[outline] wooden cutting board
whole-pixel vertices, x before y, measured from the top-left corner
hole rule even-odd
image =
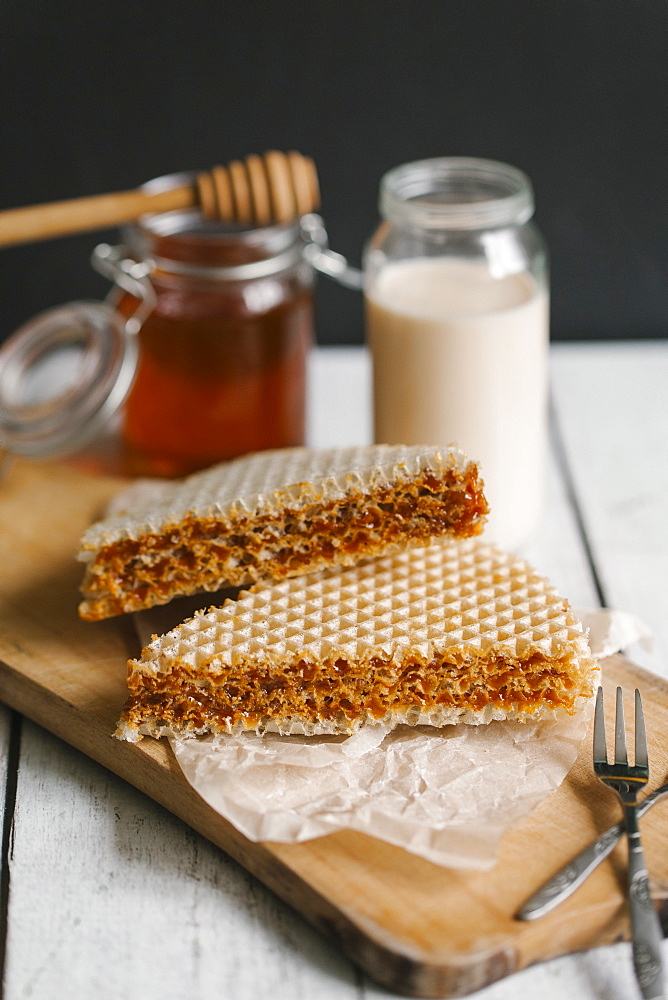
[[[185,781],[166,741],[146,740],[136,746],[110,738],[125,696],[125,660],[139,651],[133,623],[127,618],[98,623],[82,623],[76,614],[81,567],[74,558],[79,536],[122,482],[92,476],[62,464],[16,463],[0,485],[0,689],[1,699],[136,786],[231,855],[335,942],[371,976],[394,991],[421,997],[462,997],[533,963],[629,937],[624,894],[624,846],[618,847],[572,898],[538,922],[522,923],[512,917],[520,905],[551,873],[620,816],[615,797],[592,777],[589,739],[584,742],[580,757],[562,786],[504,838],[498,864],[488,873],[444,869],[362,834],[343,832],[298,845],[252,844],[205,804]],[[668,744],[659,735],[668,731],[668,685],[616,655],[604,663],[604,686],[640,687],[648,728],[654,787],[663,781],[668,767]],[[660,804],[642,821],[646,855],[664,927],[668,925],[668,815]]]

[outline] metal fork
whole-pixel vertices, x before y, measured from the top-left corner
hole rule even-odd
[[[602,687],[597,692],[594,726],[593,755],[595,773],[601,781],[616,791],[621,801],[625,817],[629,851],[628,866],[628,894],[632,934],[634,967],[641,993],[645,1000],[659,1000],[665,996],[662,954],[662,930],[650,895],[648,875],[641,844],[637,818],[637,794],[639,789],[647,783],[649,775],[646,735],[640,692],[635,690],[635,766],[628,765],[626,745],[622,689],[618,686],[616,696],[615,746],[615,763],[609,765],[607,755]]]
[[[623,819],[609,828],[560,869],[526,900],[516,915],[518,919],[529,921],[544,916],[571,895],[588,877],[603,860],[607,858],[627,830]],[[654,804],[668,796],[668,781],[645,797],[638,805],[637,817],[641,818]]]

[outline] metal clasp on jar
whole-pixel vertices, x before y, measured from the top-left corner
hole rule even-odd
[[[300,231],[305,244],[303,252],[305,258],[313,268],[337,281],[345,287],[356,290],[361,290],[363,286],[363,272],[349,264],[344,256],[330,249],[328,235],[322,217],[314,213],[310,213],[303,216],[300,221]]]
[[[125,330],[132,335],[136,335],[144,322],[156,305],[156,294],[148,278],[153,266],[151,261],[137,261],[128,256],[127,248],[120,246],[112,246],[102,242],[94,248],[91,258],[91,264],[98,273],[112,281],[115,286],[130,294],[138,303],[137,307],[125,321]]]

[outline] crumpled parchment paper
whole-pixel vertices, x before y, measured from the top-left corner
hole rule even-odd
[[[401,727],[389,732],[379,726],[367,726],[351,737],[289,737],[249,734],[237,737],[174,739],[170,742],[185,777],[206,802],[252,841],[300,842],[342,829],[357,830],[396,845],[442,866],[484,870],[493,866],[503,832],[530,812],[561,783],[574,762],[589,725],[588,710],[564,721],[532,724],[495,722],[485,726]],[[593,655],[600,659],[650,635],[641,620],[623,611],[576,611],[588,630]]]

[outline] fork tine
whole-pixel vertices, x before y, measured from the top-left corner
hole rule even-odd
[[[640,693],[637,688],[635,691],[635,765],[638,766],[648,767],[648,755],[646,734],[643,709]]]
[[[594,763],[598,762],[607,763],[607,754],[604,713],[603,696],[603,689],[599,686],[597,693],[596,702],[594,724],[593,751]]]
[[[628,759],[626,745],[623,699],[622,687],[617,687],[616,694],[616,709],[615,732],[615,763],[620,764],[628,764]]]

